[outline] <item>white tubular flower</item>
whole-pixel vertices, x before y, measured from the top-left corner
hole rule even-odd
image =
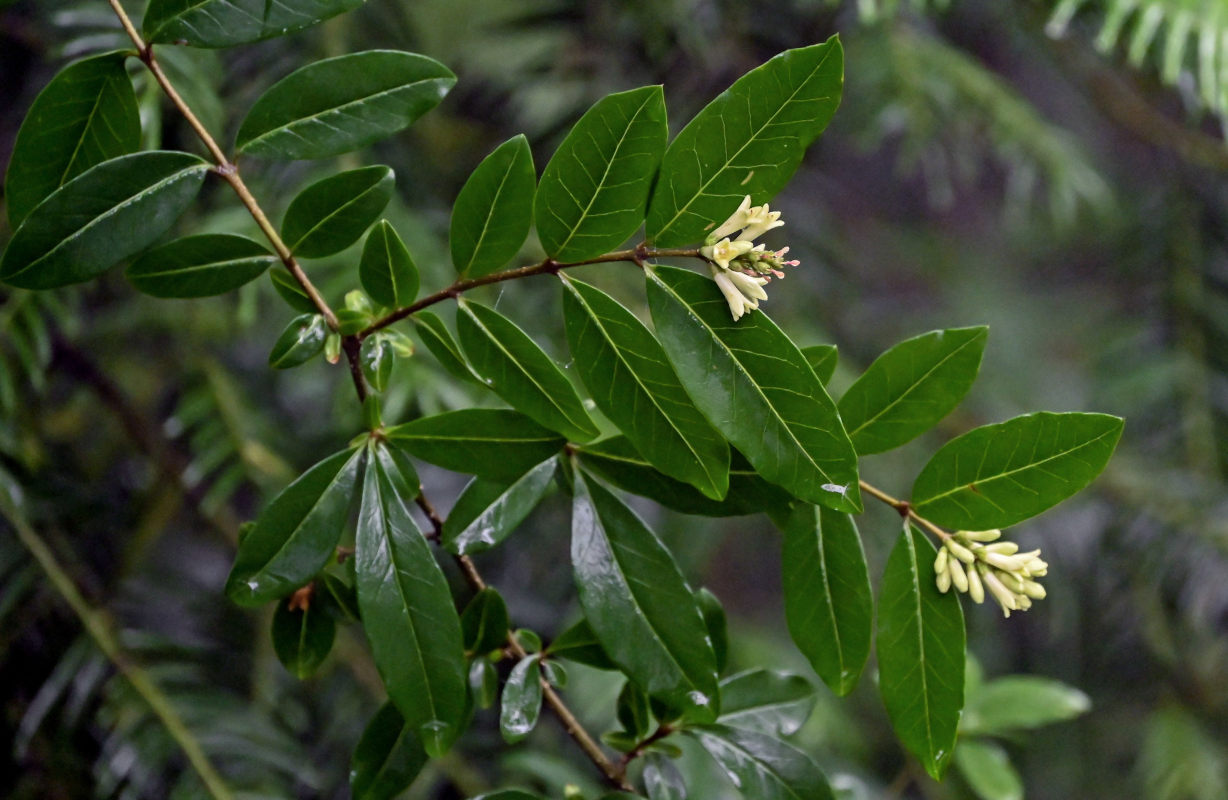
[[[716,264],[723,270],[731,270],[730,261],[751,251],[754,247],[750,242],[740,241],[730,241],[727,236],[715,244],[702,246],[699,251],[703,257]]]
[[[1016,610],[1027,610],[1035,600],[1043,599],[1046,595],[1044,587],[1035,580],[1047,573],[1048,564],[1040,558],[1040,550],[1021,552],[1015,542],[999,541],[1001,530],[979,532],[959,531],[944,538],[934,565],[937,587],[944,593],[953,587],[979,604],[984,601],[987,589],[1002,608],[1005,616]]]
[[[747,226],[747,214],[750,209],[751,197],[747,194],[738,208],[726,221],[707,236],[706,241],[713,243],[729,236]]]
[[[967,571],[969,586],[968,594],[975,603],[980,604],[984,602],[985,596],[983,584],[980,577],[979,570],[975,568]]]
[[[767,203],[761,206],[750,208],[745,213],[745,227],[739,236],[739,240],[752,241],[768,231],[786,224],[780,220],[781,212],[771,212]]]
[[[768,297],[761,287],[766,280],[745,275],[741,273],[721,269],[711,265],[710,270],[715,282],[725,297],[734,321],[738,320],[743,314],[758,307],[758,302]]]
[[[1016,595],[1007,588],[992,571],[986,571],[982,576],[984,583],[1001,607],[1005,617],[1009,617],[1012,610],[1020,610]]]

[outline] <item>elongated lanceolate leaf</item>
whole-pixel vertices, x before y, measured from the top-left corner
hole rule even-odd
[[[1023,800],[1024,794],[1022,781],[1012,765],[1005,751],[997,744],[989,741],[964,739],[960,741],[955,750],[955,761],[959,771],[980,800]]]
[[[1007,527],[1044,511],[1086,487],[1105,467],[1123,430],[1123,419],[1105,414],[1041,412],[978,428],[953,440],[938,451],[920,472],[913,486],[912,504],[919,513],[940,525],[963,530],[983,530]]]
[[[502,647],[506,646],[509,629],[509,617],[506,605],[501,595],[494,588],[487,587],[479,592],[466,607],[461,618],[463,643],[467,653],[480,656]]]
[[[720,766],[742,796],[759,800],[831,800],[833,794],[825,775],[808,755],[775,736],[722,725],[706,725],[689,728],[686,733],[695,738]]]
[[[763,312],[752,313],[735,322],[719,289],[708,279],[687,270],[657,266],[647,270],[649,304],[658,337],[693,402],[708,419],[743,454],[765,479],[781,486],[800,499],[853,513],[861,510],[856,456],[832,401],[797,347]]]
[[[514,744],[529,734],[537,724],[542,701],[541,667],[539,657],[535,655],[521,660],[512,670],[504,687],[501,700],[500,729],[504,740],[509,744]]]
[[[331,17],[361,5],[365,0],[279,0],[273,3],[266,0],[151,0],[142,22],[144,37],[151,42],[180,43],[196,47],[221,48],[279,36],[309,27]]]
[[[409,305],[415,299],[419,286],[419,273],[408,249],[388,220],[381,220],[371,231],[365,241],[359,267],[360,280],[364,289],[375,303],[393,308]]]
[[[877,641],[880,691],[897,736],[936,780],[940,779],[951,759],[964,700],[965,632],[963,615],[956,593],[940,593],[936,586],[933,565],[936,552],[924,535],[910,526],[901,536],[889,556],[879,593]]]
[[[986,326],[934,331],[901,342],[882,354],[847,391],[837,406],[855,448],[860,455],[882,452],[902,445],[931,428],[957,406],[971,387],[977,375],[988,332]]]
[[[30,212],[60,186],[99,163],[135,151],[140,145],[140,118],[133,88],[125,67],[127,53],[111,52],[77,61],[62,69],[36,97],[17,134],[5,180],[5,197],[10,225],[15,230]]]
[[[642,457],[625,437],[614,437],[578,448],[581,461],[586,468],[623,490],[649,498],[666,507],[689,514],[718,517],[747,515],[774,509],[785,509],[792,501],[791,496],[781,488],[767,482],[735,450],[731,455],[728,492],[722,500],[713,500],[699,492],[695,487],[664,475]]]
[[[709,722],[717,716],[718,702],[715,656],[697,602],[669,552],[636,515],[600,485],[576,473],[572,526],[572,563],[581,606],[604,650],[640,688],[692,719]]]
[[[466,713],[466,676],[460,624],[446,580],[405,504],[413,501],[394,490],[396,465],[384,447],[371,447],[371,461],[366,474],[354,557],[360,610],[375,661],[392,701],[430,755],[437,757],[447,750],[460,732]]]
[[[540,240],[547,254],[559,261],[577,261],[600,255],[624,242],[643,224],[649,193],[669,137],[662,86],[649,86],[607,96],[596,103],[580,119],[559,146],[544,171],[533,211]]]
[[[307,187],[294,198],[287,210],[280,232],[287,246],[299,257],[316,258],[336,253],[356,242],[378,217],[391,198],[395,183],[393,171],[386,166],[372,166],[340,173],[321,180]]]
[[[532,512],[548,491],[556,470],[556,460],[551,459],[534,467],[511,484],[475,479],[463,491],[444,524],[441,543],[449,551],[459,556],[484,551],[502,542]]]
[[[475,278],[495,272],[515,256],[526,240],[532,224],[532,203],[537,181],[531,151],[525,135],[518,135],[499,146],[482,161],[463,186],[453,206],[449,240],[453,265],[461,278]]]
[[[785,51],[737,80],[732,86],[706,106],[676,137],[666,151],[647,214],[647,238],[660,247],[679,246],[701,241],[707,232],[724,222],[747,194],[758,204],[767,201],[785,186],[799,165],[808,147],[826,127],[840,102],[843,82],[843,50],[836,36],[821,44]]]
[[[1081,691],[1057,681],[1033,676],[1009,676],[985,683],[967,697],[968,702],[960,727],[962,733],[971,734],[1004,735],[1014,731],[1039,727],[1071,719],[1087,712],[1091,707],[1090,699]]]
[[[245,237],[231,234],[203,234],[178,239],[149,251],[129,265],[125,275],[133,285],[143,293],[162,298],[191,298],[218,295],[232,290],[254,279],[280,260],[263,245]]]
[[[728,490],[729,450],[725,440],[716,432],[690,400],[660,344],[644,324],[610,296],[592,286],[563,276],[565,328],[576,369],[600,410],[616,424],[634,446],[657,469],[675,479],[689,483],[714,500],[721,500]]]
[[[814,687],[805,678],[795,674],[760,669],[746,671],[722,680],[720,685],[722,713],[719,722],[730,726],[749,729],[772,735],[787,736],[797,731],[809,716],[816,702]]]
[[[332,556],[345,524],[364,454],[362,450],[347,451],[337,453],[314,466],[277,496],[259,517],[255,526],[240,542],[234,565],[226,584],[226,593],[234,602],[244,606],[256,606],[289,594],[307,582],[324,567]]]
[[[420,55],[398,51],[376,50],[346,55],[319,61],[298,70],[275,84],[255,103],[239,128],[236,146],[241,153],[268,158],[293,159],[318,159],[356,150],[401,131],[440,102],[456,81],[454,74],[437,61]]]
[[[459,338],[472,366],[490,388],[510,405],[545,426],[579,442],[591,440],[598,432],[573,386],[555,363],[532,339],[512,321],[488,307],[461,300],[457,321]]]
[[[16,287],[32,289],[48,289],[86,281],[98,275],[116,263],[143,250],[163,235],[175,222],[197,194],[210,166],[198,157],[180,152],[152,151],[123,156],[98,164],[57,189],[29,214],[11,239],[0,263],[0,280]]]
[[[278,604],[272,623],[271,637],[275,652],[281,662],[290,673],[300,679],[308,678],[317,670],[332,648],[336,625],[334,619],[325,611],[323,603],[313,602],[305,608],[290,610],[288,601],[283,601]]]
[[[400,794],[410,785],[429,759],[412,727],[406,723],[394,704],[388,701],[375,714],[364,731],[351,760],[350,779],[352,800],[386,800]]]
[[[826,386],[834,373],[838,360],[838,348],[834,345],[813,345],[801,349],[801,351],[821,382]]]
[[[465,381],[485,385],[479,377],[466,362],[459,345],[441,318],[429,311],[421,311],[410,317],[427,348],[451,375]]]
[[[426,417],[388,429],[386,435],[414,456],[441,467],[495,481],[515,481],[532,468],[559,452],[567,440],[516,411],[500,409],[465,409]]]
[[[855,523],[848,514],[804,504],[794,511],[785,529],[782,556],[782,579],[786,616],[791,637],[825,683],[840,696],[848,694],[855,686],[869,656],[872,631],[873,603],[867,563]]]

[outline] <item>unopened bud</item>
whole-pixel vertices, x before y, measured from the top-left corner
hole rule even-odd
[[[967,548],[957,542],[952,538],[945,540],[945,547],[950,550],[951,554],[965,563],[971,564],[976,560],[974,554]]]
[[[1002,542],[996,542],[985,546],[985,552],[990,553],[997,553],[1001,555],[1008,556],[1014,555],[1019,549],[1019,545],[1013,542],[1006,541]]]
[[[969,586],[968,594],[975,603],[979,604],[983,603],[985,598],[984,587],[979,573],[979,569],[982,565],[978,564],[976,569],[971,569],[967,571],[967,575]]]
[[[951,586],[951,574],[945,569],[937,572],[935,580],[938,590],[942,593],[947,593]]]
[[[998,529],[983,531],[960,531],[959,534],[972,541],[979,542],[992,542],[1001,537],[1001,531]]]
[[[941,574],[946,571],[948,561],[949,553],[944,547],[939,550],[933,566],[934,570],[936,574]]]
[[[961,592],[967,592],[969,588],[969,582],[965,571],[960,561],[951,558],[948,562],[948,571],[951,577],[951,583]]]
[[[1038,600],[1046,597],[1047,593],[1044,587],[1036,581],[1028,580],[1022,581],[1022,591],[1027,597]]]

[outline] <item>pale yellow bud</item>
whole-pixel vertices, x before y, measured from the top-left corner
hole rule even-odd
[[[948,592],[951,586],[951,574],[945,569],[936,573],[935,583],[939,591],[944,594]]]
[[[1038,600],[1046,597],[1047,593],[1043,586],[1035,581],[1025,579],[1022,583],[1022,587],[1021,591],[1028,597]]]
[[[952,584],[961,592],[967,592],[969,588],[969,582],[965,571],[960,561],[956,559],[948,559],[948,571],[951,577]]]
[[[967,575],[969,586],[968,593],[972,600],[978,604],[982,604],[985,598],[984,587],[979,572],[980,564],[977,569],[971,569],[967,571]]]
[[[944,543],[945,547],[950,550],[951,554],[965,563],[972,564],[976,559],[974,554],[967,548],[957,542],[953,538],[949,538]]]
[[[946,571],[948,561],[949,553],[944,547],[939,550],[933,566],[935,573],[940,574]]]
[[[1003,541],[1005,542],[997,542],[989,544],[984,547],[985,552],[990,553],[997,553],[1001,555],[1008,556],[1013,555],[1018,552],[1020,546],[1016,543]]]
[[[972,541],[981,542],[991,542],[996,540],[1001,537],[1001,531],[997,529],[985,531],[960,531],[959,534]]]
[[[1002,608],[1005,616],[1009,618],[1011,610],[1018,610],[1019,606],[1014,593],[1008,590],[993,572],[988,571],[983,574],[984,584]]]

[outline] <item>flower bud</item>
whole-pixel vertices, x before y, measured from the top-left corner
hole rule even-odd
[[[976,569],[967,570],[967,575],[969,586],[968,594],[975,603],[979,604],[983,603],[985,598],[984,587],[979,572],[982,565],[978,564]]]
[[[1006,556],[1011,556],[1018,552],[1019,548],[1018,544],[1013,542],[1003,541],[985,545],[985,551],[988,553],[997,553]]]
[[[952,584],[961,592],[967,592],[969,588],[969,582],[965,571],[960,561],[956,559],[949,559],[948,564],[948,571],[951,577]]]
[[[1023,580],[1021,590],[1027,597],[1038,600],[1046,597],[1047,593],[1043,586],[1037,582],[1030,580]]]
[[[951,575],[946,569],[936,572],[935,582],[938,589],[941,593],[947,593],[951,586]]]
[[[957,558],[967,564],[972,564],[976,559],[973,553],[967,548],[955,541],[955,538],[948,538],[944,543],[945,547]]]
[[[1001,537],[1001,533],[1000,529],[995,529],[984,531],[961,531],[956,535],[961,535],[969,540],[977,542],[992,542]]]
[[[934,562],[933,568],[936,574],[940,574],[946,571],[949,555],[949,551],[942,547],[938,552],[937,556]]]

